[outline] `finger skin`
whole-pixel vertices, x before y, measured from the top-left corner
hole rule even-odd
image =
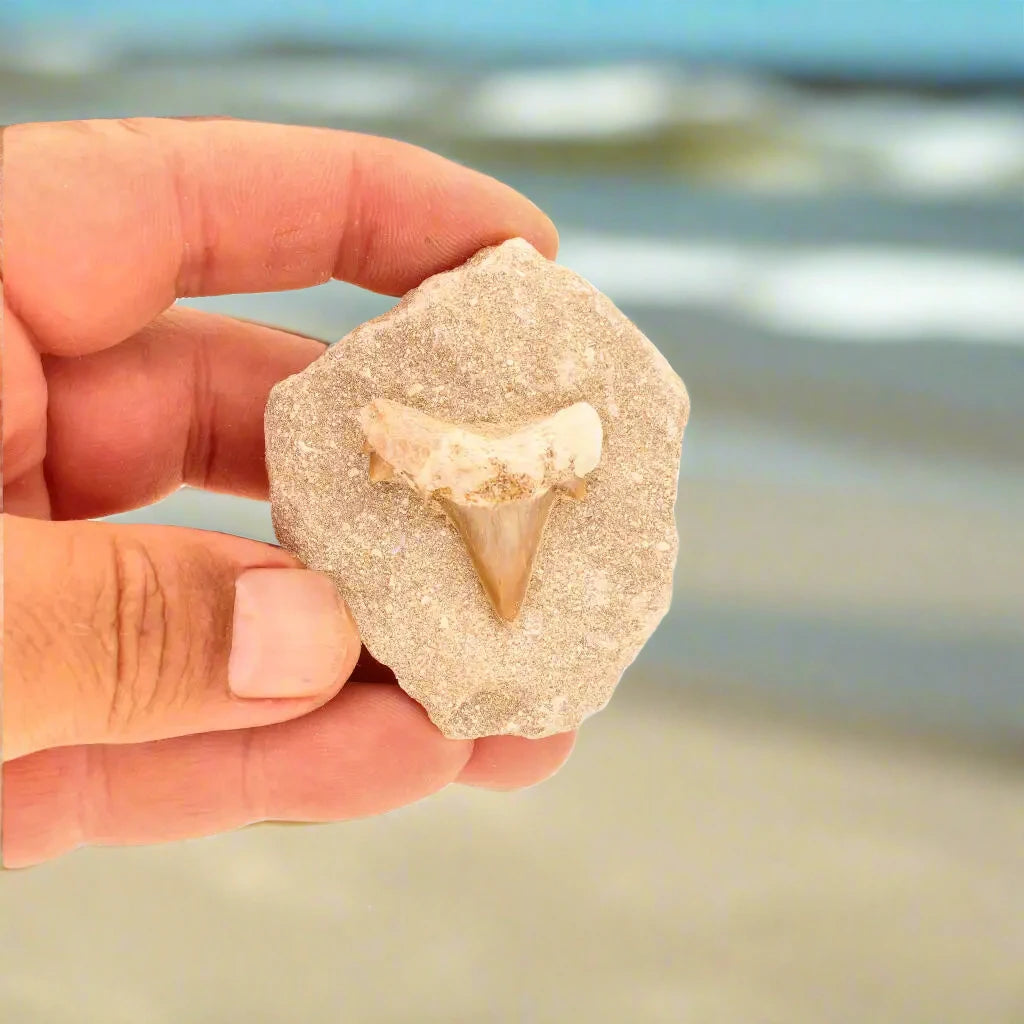
[[[26,471],[41,464],[46,454],[47,424],[46,419],[47,385],[38,354],[20,320],[5,305],[0,314],[0,395],[2,399],[3,461],[3,480],[5,485],[21,477]],[[0,219],[0,248],[2,244],[3,221]],[[4,290],[0,286],[0,300]]]
[[[503,185],[410,146],[338,132],[227,122],[165,122],[150,120],[17,126],[4,132],[4,324],[20,327],[22,367],[13,372],[5,351],[4,428],[5,500],[32,516],[51,514],[47,477],[61,478],[61,457],[42,465],[47,436],[65,452],[65,466],[80,465],[79,494],[57,492],[55,514],[96,515],[126,507],[111,495],[116,487],[117,435],[90,435],[82,420],[60,419],[65,399],[46,410],[46,377],[35,353],[76,356],[109,348],[145,327],[178,296],[303,287],[335,276],[387,294],[400,294],[434,272],[456,265],[480,248],[519,235],[553,258],[558,237],[546,216]],[[78,705],[26,684],[40,672],[22,671],[13,706],[8,692],[4,728],[35,739],[8,741],[5,756],[43,744],[89,741],[92,746],[68,746],[19,757],[4,766],[4,802],[38,814],[36,835],[52,835],[46,792],[63,794],[66,821],[82,819],[78,784],[98,778],[113,795],[105,760],[137,770],[167,750],[168,791],[181,795],[178,779],[191,754],[201,763],[205,745],[231,747],[229,736],[258,751],[257,731],[242,726],[302,714],[323,701],[234,702],[209,734],[137,743],[165,733],[174,711],[189,719],[189,704],[158,684],[145,702],[117,700],[117,687],[104,691],[105,721],[68,711]],[[164,418],[163,444],[139,460],[140,494],[150,500],[183,481],[258,496],[265,484],[251,408],[231,404],[263,387],[251,379],[234,393],[202,388],[201,374],[192,373],[202,401],[194,401],[183,446],[182,421]],[[50,599],[15,603],[31,657],[74,663],[74,630],[54,630],[53,607],[71,611],[70,625],[90,628],[73,607],[80,553],[56,546],[66,564],[31,562],[51,582]],[[453,774],[475,785],[525,785],[552,771],[554,747],[537,743],[535,758],[481,740]],[[217,537],[217,553],[243,566],[269,563],[232,546],[252,543]],[[116,396],[122,409],[159,402],[159,389],[143,393],[128,388]],[[65,364],[51,375],[79,396],[89,396],[88,379],[76,379]],[[421,767],[402,803],[439,775]],[[113,829],[78,830],[91,841],[122,841]],[[17,802],[26,781],[48,780],[30,801]],[[420,709],[392,687],[390,693],[424,721]],[[275,812],[272,817],[306,817],[301,799],[296,810]],[[145,827],[144,815],[132,814],[128,834]],[[64,718],[39,713],[39,706],[64,708]],[[179,585],[177,558],[168,559],[173,586]],[[223,609],[203,620],[210,629],[223,620]],[[110,456],[107,466],[88,464],[99,452]],[[81,430],[81,448],[61,443]],[[127,422],[128,432],[157,421]],[[386,778],[371,755],[364,761]],[[197,728],[179,720],[177,731]],[[432,742],[440,735],[427,723]]]
[[[51,505],[47,483],[45,479],[43,465],[39,464],[29,469],[13,480],[4,482],[3,493],[3,510],[19,516],[40,519],[49,519],[51,514]]]
[[[133,743],[199,732],[236,729],[289,719],[320,706],[338,690],[357,661],[360,645],[353,625],[343,640],[335,684],[313,698],[240,700],[231,695],[226,674],[231,647],[235,580],[247,568],[298,568],[298,562],[278,548],[225,535],[173,528],[84,522],[50,523],[5,516],[3,757],[9,760],[48,747],[98,743]]]
[[[535,785],[551,777],[568,760],[577,739],[574,731],[534,740],[512,736],[487,737],[476,741],[473,754],[458,778],[459,783],[494,790],[513,790]]]
[[[153,503],[184,484],[259,499],[267,498],[263,413],[270,390],[279,380],[301,371],[327,349],[322,343],[256,324],[176,306],[158,317],[122,345],[81,357],[44,357],[50,404],[46,472],[51,487],[53,518],[96,518]]]
[[[3,862],[5,867],[23,867],[52,858],[83,844],[149,844],[217,833],[262,820],[333,821],[382,813],[428,796],[455,780],[472,753],[472,741],[445,739],[429,721],[423,709],[393,685],[359,684],[345,689],[324,707],[297,720],[257,729],[212,733],[137,745],[79,747],[44,751],[4,764],[3,807]]]
[[[50,501],[43,470],[47,439],[47,386],[39,355],[23,325],[4,302],[0,312],[0,439],[0,481],[2,485],[3,509],[14,514],[43,518],[50,517]],[[0,207],[0,248],[2,248],[3,212]],[[0,282],[0,301],[3,301],[3,288]]]
[[[519,235],[553,257],[558,239],[551,221],[528,201],[503,184],[416,147],[386,139],[323,129],[242,122],[145,119],[18,125],[4,129],[5,243],[0,267],[10,308],[22,319],[40,351],[60,355],[83,354],[116,344],[142,327],[179,297],[291,289],[320,284],[334,277],[386,294],[401,294],[436,272],[458,265],[480,248]]]
[[[572,736],[536,741],[505,737],[473,741],[445,739],[430,722],[422,708],[392,684],[353,684],[321,708],[300,719],[256,729],[205,734],[136,745],[73,747],[42,751],[3,765],[3,866],[24,867],[50,859],[83,845],[151,844],[213,834],[260,821],[336,821],[377,814],[417,801],[457,781],[498,788],[532,785],[547,777],[570,752]]]

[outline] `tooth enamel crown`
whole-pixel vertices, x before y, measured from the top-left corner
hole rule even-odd
[[[378,399],[363,407],[355,416],[366,438],[370,479],[376,483],[396,477],[441,504],[465,543],[482,584],[498,616],[514,622],[525,597],[544,527],[559,490],[579,500],[587,494],[584,479],[600,462],[603,437],[601,421],[593,407],[582,401],[517,429],[490,425],[453,425],[390,400]]]
[[[366,438],[368,450],[425,495],[441,492],[458,505],[493,505],[504,501],[534,498],[553,487],[571,485],[573,478],[583,479],[600,461],[603,428],[595,410],[583,401],[514,431],[486,425],[470,427],[450,424],[390,400],[377,399],[360,410],[357,417]]]

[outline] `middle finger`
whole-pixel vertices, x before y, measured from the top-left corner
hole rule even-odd
[[[184,484],[260,499],[267,497],[267,481],[264,457],[264,409],[269,391],[278,381],[303,369],[326,350],[323,343],[266,326],[182,307],[173,307],[119,346],[79,358],[46,357],[43,361],[50,393],[46,468],[55,519],[97,518],[154,503]]]

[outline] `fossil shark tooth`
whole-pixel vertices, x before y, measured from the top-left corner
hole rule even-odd
[[[552,488],[534,498],[510,501],[490,506],[459,505],[447,499],[440,499],[440,503],[458,531],[469,553],[481,583],[496,612],[503,620],[511,622],[517,619],[531,579],[533,567],[547,520],[558,493]]]
[[[603,433],[600,419],[589,403],[576,403],[540,420],[520,426],[451,424],[390,400],[377,399],[356,414],[369,450],[369,478],[377,483],[395,477],[440,504],[462,538],[484,590],[499,618],[515,622],[524,600],[550,511],[561,492],[581,501],[586,497],[585,477],[600,461]]]

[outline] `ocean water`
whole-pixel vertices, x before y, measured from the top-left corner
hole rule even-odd
[[[140,5],[127,0],[5,0],[0,22],[15,39],[131,47],[166,49],[198,48],[278,38],[360,46],[430,48],[462,60],[482,60],[499,53],[591,58],[630,52],[743,63],[831,74],[870,72],[903,75],[1011,77],[1024,73],[1020,6],[1005,0],[903,0],[729,0],[725,2],[666,0],[521,0],[513,6],[488,0],[473,4],[444,0],[424,4],[413,0],[379,0],[372,4],[330,4],[312,0],[296,0],[286,5],[269,0],[226,0],[214,5],[196,0]]]

